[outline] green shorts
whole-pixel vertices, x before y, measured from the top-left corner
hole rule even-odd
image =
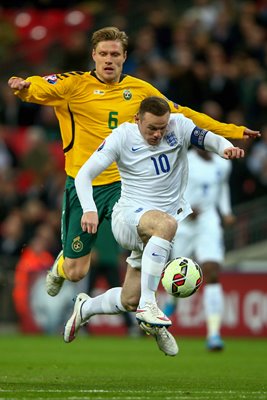
[[[61,224],[61,237],[64,257],[77,258],[84,256],[90,253],[97,237],[97,233],[93,235],[82,231],[81,226],[82,209],[77,195],[73,177],[67,177],[64,194],[63,201]],[[115,182],[111,184],[93,187],[93,196],[98,211],[99,221],[100,225],[104,219],[111,219],[112,210],[114,205],[120,197],[121,191],[121,182]]]

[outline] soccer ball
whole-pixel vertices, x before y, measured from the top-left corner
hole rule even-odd
[[[200,267],[196,262],[191,259],[184,257],[179,257],[168,262],[165,266],[161,276],[161,281],[163,286],[167,293],[173,296],[182,298],[189,297],[199,289],[203,281],[203,276],[202,271]]]

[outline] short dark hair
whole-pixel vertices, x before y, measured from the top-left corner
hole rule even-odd
[[[128,37],[124,31],[121,31],[117,28],[112,26],[110,27],[105,27],[94,32],[91,41],[93,50],[94,48],[95,50],[99,42],[106,41],[120,41],[122,45],[124,51],[127,51],[128,43]]]
[[[141,117],[147,112],[157,116],[162,116],[169,112],[170,114],[171,110],[170,107],[168,103],[164,98],[155,96],[151,96],[146,98],[141,102],[138,113],[140,118]]]

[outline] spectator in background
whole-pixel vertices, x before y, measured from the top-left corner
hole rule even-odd
[[[53,261],[54,256],[51,251],[54,246],[55,233],[50,225],[46,224],[41,224],[35,231],[28,243],[22,251],[15,268],[15,276],[13,294],[14,303],[19,319],[19,327],[22,332],[27,333],[45,332],[48,333],[58,333],[62,326],[65,314],[68,313],[72,306],[71,297],[75,296],[75,292],[71,284],[67,284],[63,289],[56,304],[52,300],[47,294],[44,287],[45,273]]]
[[[15,209],[9,213],[3,221],[1,225],[0,236],[0,253],[2,257],[7,256],[18,257],[25,242],[25,238],[24,223],[22,213],[17,209],[16,211]]]

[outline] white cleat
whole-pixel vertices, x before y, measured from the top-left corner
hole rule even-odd
[[[142,308],[137,307],[139,308],[136,310],[136,318],[139,324],[143,323],[147,324],[151,326],[156,326],[160,327],[165,326],[171,326],[172,324],[171,320],[159,309],[156,303],[146,303],[144,307]]]
[[[57,264],[59,259],[62,255],[63,254],[63,250],[61,250],[61,251],[58,255],[50,271],[48,271],[46,278],[46,289],[47,293],[51,296],[56,296],[60,291],[65,279],[62,277],[58,276],[57,271]]]
[[[81,294],[78,294],[75,300],[74,309],[72,314],[65,326],[63,335],[64,337],[64,341],[67,343],[71,342],[76,338],[78,331],[80,327],[86,325],[90,317],[87,318],[83,320],[82,317],[81,312],[81,308],[86,301],[90,299],[91,299],[88,295],[84,293],[79,293]]]
[[[140,326],[148,335],[152,335],[156,340],[159,349],[165,353],[165,355],[172,356],[178,355],[179,349],[175,339],[172,334],[168,331],[166,327],[162,327],[148,326],[144,323],[141,323]]]

